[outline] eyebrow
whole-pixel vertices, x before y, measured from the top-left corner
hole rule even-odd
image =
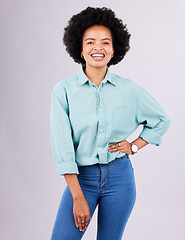
[[[93,38],[88,38],[84,41],[90,40],[88,39],[95,40],[94,38]],[[108,38],[104,38],[101,40],[107,40],[112,41]]]

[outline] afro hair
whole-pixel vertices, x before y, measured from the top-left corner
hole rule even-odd
[[[108,63],[107,66],[114,65],[121,61],[124,57],[126,53],[130,48],[129,42],[131,34],[130,35],[125,25],[123,24],[122,20],[115,17],[115,13],[112,10],[105,7],[99,8],[87,7],[86,9],[77,14],[72,16],[70,20],[69,19],[68,24],[64,29],[63,42],[66,47],[66,50],[75,62],[85,65],[86,64],[85,60],[81,56],[82,46],[82,42],[83,36],[87,28],[88,28],[94,25],[102,25],[106,27],[110,30],[112,37],[113,41],[114,55]]]

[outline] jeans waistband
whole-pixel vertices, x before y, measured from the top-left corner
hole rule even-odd
[[[113,160],[110,162],[122,160],[124,159],[128,159],[127,158],[129,159],[129,155],[127,154],[123,155],[125,156],[117,157]]]

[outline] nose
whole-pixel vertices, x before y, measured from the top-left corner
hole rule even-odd
[[[99,49],[99,50],[102,49],[101,47],[97,48],[98,47],[93,48],[96,50]]]
[[[103,48],[101,47],[97,47],[97,46],[93,49],[97,50],[98,48],[99,50]]]

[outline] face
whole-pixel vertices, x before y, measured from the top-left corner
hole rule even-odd
[[[90,27],[85,31],[85,32],[83,36],[82,49],[81,55],[83,55],[83,57],[86,62],[86,66],[97,67],[105,67],[110,60],[114,52],[113,46],[112,37],[110,30],[106,27],[102,25],[95,25]],[[96,53],[99,55],[93,55],[95,56],[91,55],[94,54]]]

